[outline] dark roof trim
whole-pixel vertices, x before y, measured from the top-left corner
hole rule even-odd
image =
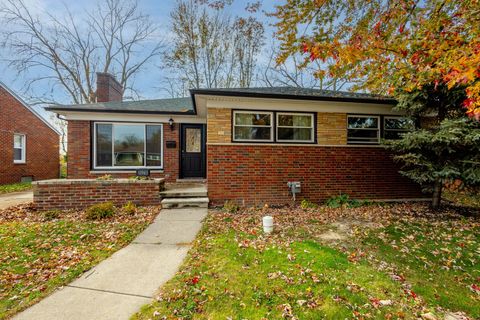
[[[65,107],[46,107],[45,109],[49,111],[73,111],[77,112],[110,113],[118,113],[141,114],[156,114],[189,115],[194,115],[197,113],[194,111],[181,112],[175,111],[153,111],[131,110],[114,110],[110,109],[104,110],[100,110],[79,108]]]
[[[196,116],[197,112],[197,108],[195,99],[194,94],[190,93],[192,94],[190,95],[191,97],[193,109],[193,112]],[[189,91],[191,92],[191,90]]]
[[[360,103],[387,104],[394,105],[398,102],[394,99],[389,98],[381,99],[371,98],[349,97],[338,97],[324,96],[302,95],[281,94],[269,93],[249,92],[227,91],[221,91],[213,89],[190,89],[190,93],[192,97],[193,101],[193,105],[196,111],[196,103],[194,97],[197,94],[207,95],[224,96],[242,97],[265,98],[276,98],[281,99],[302,100],[325,101],[332,101],[347,102]]]

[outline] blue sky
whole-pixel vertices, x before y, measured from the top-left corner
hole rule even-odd
[[[41,18],[47,12],[60,17],[65,13],[65,5],[68,6],[74,17],[81,17],[85,9],[92,8],[99,0],[85,0],[77,1],[67,0],[63,1],[55,0],[24,0],[30,8],[33,8],[35,13]],[[176,0],[138,0],[140,9],[143,13],[148,13],[153,21],[158,26],[159,34],[168,41],[169,25],[170,19],[169,14]],[[162,98],[167,96],[166,92],[159,89],[163,75],[161,69],[152,65],[136,77],[135,85],[141,94],[141,98]],[[6,49],[0,50],[0,80],[21,96],[27,97],[22,90],[26,82],[26,78],[35,75],[36,70],[33,70],[26,75],[19,75],[17,71],[7,66],[4,59],[8,57],[9,53]],[[243,15],[246,4],[255,1],[236,0],[232,5],[227,7],[226,12],[232,16]],[[269,0],[265,0],[261,9],[271,13],[275,4],[279,4],[281,1]],[[272,35],[273,29],[267,25],[271,22],[263,15],[263,11],[258,13],[266,23],[266,41],[268,42]],[[48,86],[40,84],[34,89],[40,92],[45,92]],[[42,110],[40,105],[36,107],[47,119],[50,115]],[[268,55],[267,51],[260,57],[260,61],[265,61]],[[59,97],[61,103],[70,103],[67,98]],[[158,61],[154,64],[159,65],[161,61]],[[4,0],[0,0],[0,7],[1,5]]]

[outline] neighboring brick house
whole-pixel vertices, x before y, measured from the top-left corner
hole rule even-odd
[[[400,113],[392,109],[396,101],[385,97],[310,89],[289,88],[201,89],[191,90],[191,98],[147,100],[123,103],[115,93],[115,102],[108,97],[108,86],[102,85],[97,93],[105,102],[85,105],[53,106],[48,109],[65,117],[68,121],[68,147],[69,153],[68,178],[94,178],[108,173],[118,178],[135,175],[135,169],[148,168],[154,177],[164,177],[169,183],[178,179],[197,178],[207,179],[209,200],[214,204],[220,204],[227,200],[234,200],[243,204],[281,204],[289,202],[291,198],[286,182],[297,181],[301,183],[301,192],[296,198],[319,201],[344,192],[355,198],[386,199],[426,198],[415,183],[400,175],[390,155],[380,144],[382,138],[395,139],[411,125]],[[118,92],[118,83],[109,76],[114,91]]]
[[[54,127],[50,124],[31,107],[5,85],[0,81],[0,184],[5,184],[31,180],[39,180],[57,178],[59,177],[59,134]]]

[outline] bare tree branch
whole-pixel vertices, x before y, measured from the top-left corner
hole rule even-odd
[[[304,63],[305,58],[300,56],[298,53],[292,55],[284,62],[278,65],[276,61],[278,46],[275,42],[272,42],[269,50],[270,54],[267,65],[263,67],[263,72],[259,82],[269,87],[286,86],[305,88],[312,88],[326,90],[340,91],[349,83],[349,79],[341,79],[329,77],[328,75],[316,75],[315,72],[320,69],[317,61],[308,65]]]
[[[177,0],[176,5],[171,13],[171,31],[174,36],[171,47],[164,55],[163,65],[175,75],[177,80],[185,83],[180,86],[172,85],[172,79],[167,79],[165,90],[174,96],[185,95],[185,91],[180,94],[171,90],[191,88],[249,87],[252,83],[256,71],[258,55],[263,45],[264,39],[264,29],[263,24],[253,17],[237,17],[233,19],[224,13],[223,7],[216,7],[212,9],[211,3],[199,0]]]
[[[157,29],[147,15],[141,13],[136,0],[106,0],[98,3],[95,9],[90,12],[86,12],[82,18],[73,15],[66,5],[66,14],[60,18],[49,13],[43,13],[46,18],[41,20],[33,14],[33,9],[28,7],[23,0],[4,0],[5,4],[0,10],[0,20],[6,27],[1,30],[2,43],[12,51],[11,57],[7,59],[8,64],[29,78],[26,87],[30,88],[33,83],[44,82],[52,90],[60,87],[73,103],[96,102],[96,90],[94,83],[96,72],[109,72],[115,75],[121,84],[130,91],[127,95],[138,97],[138,93],[129,83],[138,72],[161,53],[163,42],[154,38]],[[45,75],[40,78],[37,74]]]

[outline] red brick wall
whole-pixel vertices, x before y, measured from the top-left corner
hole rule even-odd
[[[38,210],[47,210],[58,209],[62,210],[73,209],[82,209],[96,203],[111,201],[116,205],[120,206],[130,201],[138,205],[159,205],[161,200],[159,193],[163,188],[164,183],[163,179],[149,180],[133,180],[129,179],[107,180],[84,179],[82,180],[57,180],[41,181],[34,184],[34,204]]]
[[[67,128],[67,178],[72,179],[77,178],[88,178],[90,170],[90,138],[91,132],[90,125],[90,121],[68,121]]]
[[[49,127],[7,91],[0,86],[0,184],[20,182],[22,176],[33,176],[34,180],[50,179],[59,177],[59,135]],[[14,133],[26,134],[26,164],[14,164],[13,159],[13,145]]]
[[[106,174],[104,169],[101,173],[91,170],[91,148],[90,144],[91,138],[91,121],[72,120],[68,122],[68,150],[67,173],[67,177],[71,179],[94,178]],[[163,172],[152,172],[152,177],[159,178],[164,178],[168,181],[176,181],[179,175],[179,128],[178,124],[173,132],[167,123],[163,123],[164,145],[164,153],[163,157],[164,164],[164,168]],[[134,175],[134,171],[126,173],[116,173],[114,171],[107,172],[116,178],[127,178]],[[166,148],[166,141],[176,141],[176,148]]]
[[[287,186],[287,181],[301,181],[301,194],[296,196],[298,200],[305,198],[315,202],[323,201],[331,196],[343,193],[359,199],[392,199],[425,197],[422,193],[418,185],[398,173],[398,168],[393,162],[387,151],[378,147],[340,147],[241,145],[208,145],[208,170],[207,174],[209,200],[215,205],[223,204],[227,200],[234,200],[241,204],[285,204],[291,201]]]

